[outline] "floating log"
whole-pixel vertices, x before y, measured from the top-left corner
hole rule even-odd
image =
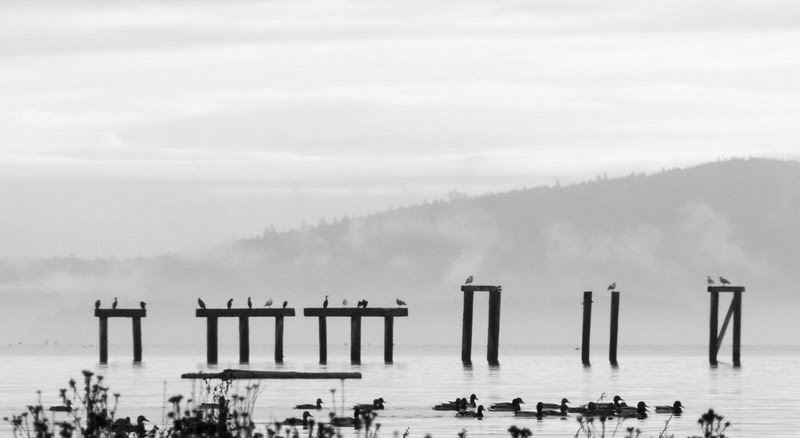
[[[181,374],[181,379],[212,379],[235,380],[277,379],[361,379],[363,375],[359,372],[307,372],[285,371],[267,371],[227,369],[221,372],[209,373],[198,372]]]

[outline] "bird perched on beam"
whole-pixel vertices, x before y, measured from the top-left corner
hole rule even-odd
[[[715,283],[715,281],[709,276],[711,275],[707,276],[707,283],[710,285],[714,285]]]
[[[114,309],[116,309],[118,304],[118,299],[116,296],[112,305],[113,310]]]
[[[201,309],[206,309],[206,306],[204,302],[201,298],[198,298],[197,302],[198,304]]]
[[[466,279],[464,284],[471,284],[473,281],[473,276],[471,275]]]
[[[273,300],[271,299],[269,299],[265,302],[264,307],[271,307],[273,303]]]
[[[720,283],[724,285],[729,285],[730,283],[731,282],[721,276],[719,278]]]
[[[325,299],[323,303],[323,308],[327,308],[329,303],[328,298],[328,294],[327,296],[326,294]]]
[[[227,308],[230,309],[232,308],[233,299],[232,298],[227,301]]]
[[[345,297],[345,299],[343,299],[342,304],[343,306],[347,306],[348,305],[348,301]]]
[[[288,305],[288,301],[284,301],[282,305],[283,308],[286,309]]]
[[[614,282],[608,286],[607,290],[608,290],[612,291],[616,289],[616,282]]]
[[[251,309],[252,309],[252,304],[251,297],[248,297],[247,302],[248,308]]]
[[[397,305],[400,306],[407,306],[407,303],[402,300],[398,298],[396,300]]]
[[[140,306],[142,310],[145,310],[146,308],[146,303],[144,301],[140,301]]]
[[[101,300],[97,299],[95,302],[95,308],[98,309],[99,309],[101,304]]]

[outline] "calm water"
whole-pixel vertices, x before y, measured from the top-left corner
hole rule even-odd
[[[361,366],[350,366],[347,347],[329,347],[329,365],[318,366],[316,347],[287,347],[285,364],[279,367],[272,363],[272,347],[252,345],[250,369],[312,371],[361,371],[364,379],[347,381],[344,386],[338,381],[263,381],[264,391],[258,398],[254,415],[261,423],[300,414],[290,406],[322,398],[329,409],[333,403],[331,389],[335,389],[337,409],[356,403],[366,403],[382,395],[387,401],[387,409],[379,414],[383,437],[410,429],[411,437],[422,437],[429,432],[435,437],[453,437],[464,428],[470,436],[508,436],[506,429],[513,424],[530,428],[536,437],[572,437],[579,428],[575,419],[515,419],[511,413],[488,413],[483,421],[455,419],[452,412],[431,411],[431,405],[475,392],[484,405],[520,396],[528,403],[522,408],[534,410],[536,401],[558,402],[563,396],[580,403],[597,400],[601,394],[620,395],[630,404],[642,399],[650,405],[669,404],[679,398],[687,408],[687,413],[670,421],[668,432],[681,438],[698,433],[697,417],[711,406],[733,423],[729,437],[771,436],[796,436],[800,427],[800,374],[797,370],[800,348],[743,347],[742,368],[734,368],[724,361],[717,368],[708,367],[705,347],[631,347],[620,350],[620,368],[608,367],[604,348],[593,347],[593,367],[583,368],[579,352],[570,347],[523,347],[501,346],[499,368],[490,368],[485,362],[485,347],[473,347],[473,368],[466,369],[460,365],[460,347],[395,347],[395,365],[383,365],[381,346],[364,347]],[[208,369],[204,363],[204,346],[161,347],[145,346],[143,365],[132,366],[130,346],[111,346],[109,353],[110,364],[102,367],[97,364],[97,347],[35,346],[6,346],[0,359],[0,417],[22,412],[24,406],[36,402],[36,390],[41,389],[44,405],[57,404],[58,389],[66,387],[70,377],[80,381],[82,368],[103,374],[112,392],[121,392],[119,414],[134,417],[142,412],[157,424],[161,422],[165,381],[167,397],[177,394],[192,395],[192,382],[179,379],[181,373]],[[653,414],[646,420],[626,420],[616,436],[622,437],[627,426],[642,428],[643,436],[658,436],[669,415]],[[220,348],[220,368],[239,368],[235,348]],[[730,351],[723,349],[719,358],[729,361]],[[1,436],[11,435],[5,423],[0,429]]]

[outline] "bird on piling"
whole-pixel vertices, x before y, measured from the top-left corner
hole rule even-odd
[[[284,301],[282,305],[283,308],[286,309],[288,305],[288,301]]]
[[[251,309],[252,309],[252,304],[251,297],[248,297],[247,302],[248,308]]]
[[[273,300],[271,299],[269,299],[265,302],[264,307],[271,307],[273,303]]]
[[[363,300],[363,308],[367,308],[368,304],[368,301],[367,300]]]
[[[719,278],[720,283],[724,285],[729,285],[730,283],[731,282],[721,276]]]
[[[98,309],[99,309],[101,304],[101,300],[99,299],[98,298],[95,302],[95,308]]]
[[[707,283],[710,285],[714,285],[715,283],[715,281],[709,276],[711,275],[707,276]]]
[[[457,412],[455,416],[457,418],[472,418],[480,420],[484,417],[483,413],[484,409],[483,405],[479,405],[476,411],[470,411],[466,410]]]
[[[682,411],[684,407],[681,402],[676,400],[672,406],[667,405],[655,406],[655,413],[669,413],[678,416],[682,414]]]
[[[359,300],[357,304],[357,308],[362,308],[364,304],[364,301],[363,300]]]
[[[616,282],[614,282],[608,286],[607,290],[608,290],[612,291],[616,289]]]
[[[396,300],[397,305],[401,307],[402,306],[407,306],[407,303],[402,300],[398,298]]]
[[[300,404],[295,406],[294,409],[312,409],[321,410],[323,402],[321,398],[318,398],[315,404]]]
[[[309,411],[303,411],[302,419],[294,417],[287,418],[281,423],[284,425],[289,425],[296,426],[301,425],[304,427],[308,427],[308,417],[313,417]]]
[[[142,310],[145,310],[146,308],[146,303],[144,301],[140,301],[140,306]]]
[[[473,276],[471,275],[466,279],[464,284],[471,284],[473,281]]]
[[[231,309],[232,307],[233,300],[231,297],[227,302],[227,309]]]
[[[197,302],[198,304],[201,309],[206,309],[206,306],[204,302],[201,298],[198,298]]]
[[[343,299],[342,304],[343,306],[347,306],[348,305],[348,301],[345,297],[345,299]]]
[[[118,297],[115,297],[112,306],[113,309],[116,309],[118,304]]]
[[[327,308],[329,303],[328,298],[328,294],[327,296],[326,294],[325,299],[323,303],[323,308]]]

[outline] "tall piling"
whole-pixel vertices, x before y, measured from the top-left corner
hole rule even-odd
[[[610,326],[609,355],[609,361],[612,366],[618,366],[617,355],[618,325],[619,309],[620,295],[619,291],[611,291],[611,303]]]
[[[590,365],[590,343],[591,321],[592,295],[592,291],[585,291],[583,299],[583,316],[582,339],[582,361],[583,365],[588,366]]]
[[[249,363],[249,318],[245,316],[239,316],[239,359],[240,363],[245,364]]]
[[[500,308],[501,294],[499,290],[493,290],[489,292],[489,315],[488,330],[487,353],[487,360],[490,366],[495,366],[499,365],[498,355],[499,349],[500,312]]]
[[[274,360],[276,364],[283,364],[283,355],[284,327],[284,316],[279,316],[275,318],[275,335],[274,356]]]
[[[709,329],[709,361],[710,365],[715,366],[719,363],[717,362],[718,342],[718,331],[719,293],[715,290],[710,290],[710,306]]]
[[[471,359],[472,339],[473,318],[474,292],[471,290],[464,291],[463,304],[462,331],[462,364],[466,366],[472,365]]]
[[[207,363],[214,365],[218,363],[218,317],[207,317]]]
[[[361,316],[351,316],[351,363],[353,364],[360,365],[361,361]]]
[[[142,345],[141,322],[141,317],[133,317],[132,320],[133,344],[133,363],[140,363],[142,360]]]
[[[319,364],[327,364],[327,326],[326,317],[320,315],[319,320]]]
[[[734,367],[741,367],[740,356],[741,332],[741,322],[742,300],[742,291],[735,291],[733,298],[734,318],[733,337],[733,363]]]
[[[393,336],[394,318],[390,316],[386,316],[384,319],[384,362],[388,364],[393,363]]]
[[[99,317],[99,362],[102,364],[108,364],[108,317]]]

